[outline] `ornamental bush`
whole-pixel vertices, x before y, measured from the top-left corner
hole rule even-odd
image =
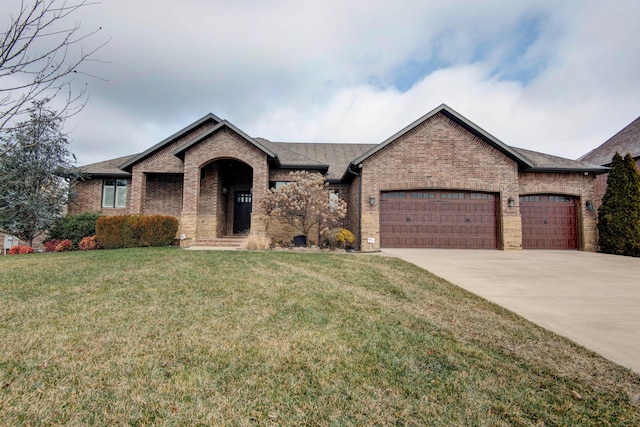
[[[96,223],[100,215],[96,213],[86,212],[75,215],[68,215],[57,219],[49,231],[49,237],[59,241],[68,239],[72,241],[74,247],[76,247],[84,237],[96,235]]]
[[[25,254],[29,254],[33,253],[33,248],[30,246],[22,245],[20,246],[14,246],[10,248],[9,253],[11,255],[16,255],[21,254],[19,255]]]
[[[93,250],[99,249],[99,245],[97,243],[96,238],[95,236],[91,236],[89,237],[85,237],[82,239],[78,245],[78,249],[82,251]]]
[[[160,215],[150,215],[146,216],[138,215],[121,215],[109,217],[100,217],[96,223],[96,241],[102,248],[109,249],[151,246],[166,246],[173,243],[178,229],[178,221],[175,217]]]
[[[337,248],[345,248],[349,244],[355,241],[355,237],[352,232],[345,228],[336,228],[328,231],[323,235],[325,239],[326,244],[332,249]]]
[[[45,252],[55,252],[56,248],[61,241],[62,240],[56,239],[52,239],[50,240],[45,242],[44,244],[45,248]]]
[[[71,251],[73,248],[73,243],[70,239],[61,240],[55,248],[55,252],[64,252]]]

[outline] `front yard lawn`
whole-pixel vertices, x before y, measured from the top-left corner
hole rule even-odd
[[[436,425],[543,426],[564,425],[640,425],[640,377],[576,345],[416,267],[396,259],[376,255],[229,251],[185,251],[173,248],[160,248],[13,256],[0,258],[0,424],[5,425]]]

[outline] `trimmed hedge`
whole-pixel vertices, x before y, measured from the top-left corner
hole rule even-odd
[[[166,246],[173,243],[178,229],[178,221],[175,217],[162,215],[120,215],[109,217],[100,217],[96,223],[96,241],[103,249],[111,249],[154,246]]]

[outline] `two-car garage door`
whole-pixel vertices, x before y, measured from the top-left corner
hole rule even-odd
[[[426,190],[424,191],[399,191],[382,193],[380,204],[380,230],[382,247],[396,248],[400,247],[429,248],[466,248],[481,249],[497,247],[496,209],[497,197],[490,193]]]
[[[382,193],[380,203],[380,225],[381,247],[398,248],[445,248],[496,249],[498,244],[497,212],[498,196],[492,193],[439,190],[426,190],[422,191],[398,191]],[[570,196],[549,194],[521,196],[519,202],[522,225],[522,249],[577,249],[577,227],[575,198]]]

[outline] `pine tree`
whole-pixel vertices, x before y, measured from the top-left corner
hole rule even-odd
[[[15,235],[31,245],[34,238],[44,233],[51,225],[55,219],[61,215],[66,204],[69,191],[69,183],[76,175],[71,161],[76,159],[67,148],[67,137],[62,131],[62,119],[53,111],[46,107],[47,100],[35,101],[30,113],[30,119],[17,125],[0,144],[0,150],[5,146],[11,146],[4,156],[0,157],[0,229],[9,234]]]
[[[627,154],[624,159],[617,152],[613,159],[607,182],[607,189],[598,212],[599,245],[602,252],[621,255],[640,256],[640,174],[631,155]]]

